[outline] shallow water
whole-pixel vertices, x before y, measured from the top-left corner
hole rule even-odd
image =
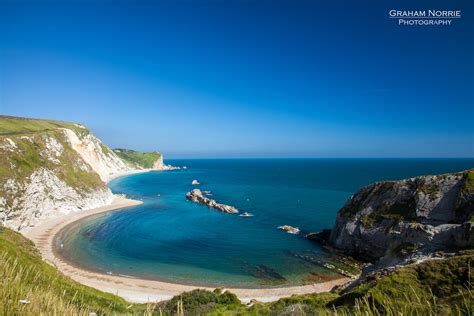
[[[297,258],[301,253],[323,261],[331,260],[328,254],[316,244],[303,238],[306,233],[332,227],[337,211],[357,189],[378,180],[399,179],[419,175],[459,171],[474,167],[474,159],[242,159],[216,160],[182,160],[170,161],[173,165],[188,166],[186,170],[137,174],[116,179],[109,184],[114,193],[125,193],[131,198],[143,200],[143,205],[85,218],[68,227],[59,235],[64,248],[58,250],[60,254],[75,264],[96,271],[187,284],[242,287],[264,287],[298,285],[335,278],[335,274],[323,267]],[[195,187],[211,191],[215,200],[252,213],[253,217],[243,217],[219,212],[185,200],[185,194]],[[302,229],[300,235],[292,235],[276,229],[281,225],[292,225]],[[190,185],[193,179],[199,180],[200,186]]]

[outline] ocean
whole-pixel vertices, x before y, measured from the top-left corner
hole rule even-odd
[[[335,261],[334,256],[304,237],[308,233],[332,227],[338,211],[349,197],[362,187],[376,181],[401,179],[421,175],[460,171],[474,167],[474,159],[195,159],[166,161],[177,166],[186,166],[187,169],[163,172],[151,172],[126,176],[111,181],[109,185],[114,193],[127,194],[130,198],[142,200],[143,205],[84,218],[63,230],[59,238],[64,247],[56,249],[61,255],[75,265],[94,271],[185,284],[250,288],[291,286],[329,280],[339,276],[319,263]],[[254,217],[242,217],[232,214],[226,214],[186,200],[185,194],[196,187],[211,192],[213,199],[251,213]],[[302,230],[299,234],[293,235],[277,229],[282,225],[291,225]],[[303,260],[302,256],[313,258],[312,262]],[[191,185],[192,180],[198,180],[200,185]]]

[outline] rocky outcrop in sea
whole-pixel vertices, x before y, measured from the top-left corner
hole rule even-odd
[[[291,234],[297,234],[301,231],[300,230],[299,228],[288,225],[284,225],[282,226],[278,226],[277,228]]]
[[[235,207],[219,203],[218,203],[214,200],[207,197],[206,197],[200,189],[193,189],[192,191],[187,193],[186,196],[187,199],[193,202],[205,205],[209,207],[225,213],[235,214],[240,212],[235,208]]]

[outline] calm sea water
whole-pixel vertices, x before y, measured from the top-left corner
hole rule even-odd
[[[400,179],[420,175],[459,171],[474,167],[473,159],[257,159],[223,160],[182,160],[170,161],[173,165],[188,166],[186,170],[137,174],[116,179],[109,184],[114,193],[124,193],[132,198],[143,200],[143,205],[87,218],[75,223],[64,230],[57,241],[63,244],[63,248],[58,250],[63,256],[75,264],[95,271],[182,283],[219,286],[252,287],[296,285],[336,277],[333,273],[318,265],[301,259],[298,255],[307,255],[318,260],[331,262],[332,258],[317,245],[303,238],[306,233],[332,227],[338,210],[353,193],[361,187],[379,180]],[[246,218],[219,212],[185,200],[185,193],[195,188],[190,184],[194,178],[202,184],[197,187],[212,192],[214,199],[252,213],[254,217]],[[302,232],[297,236],[278,230],[276,226],[287,225],[299,227]]]

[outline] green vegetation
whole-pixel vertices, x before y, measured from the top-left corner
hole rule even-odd
[[[471,314],[473,310],[473,286],[470,275],[470,267],[474,259],[474,251],[470,250],[462,252],[457,256],[441,260],[431,260],[418,265],[414,265],[403,268],[385,277],[377,277],[373,280],[357,287],[332,302],[337,307],[351,306],[356,300],[360,301],[369,300],[372,306],[383,314],[390,314],[394,311],[403,312],[403,314],[412,314],[416,313],[425,315],[453,314]]]
[[[91,311],[100,314],[122,313],[145,313],[147,306],[143,305],[133,305],[114,295],[102,292],[80,284],[61,274],[52,266],[42,260],[32,242],[26,239],[19,234],[9,229],[0,227],[0,315],[7,315],[88,315]]]
[[[40,132],[25,135],[13,135],[7,137],[15,143],[16,149],[9,151],[0,148],[0,166],[0,183],[4,180],[9,179],[13,179],[18,183],[23,183],[27,177],[40,167],[55,171],[56,175],[70,186],[77,189],[78,192],[83,193],[90,192],[105,185],[100,179],[98,175],[87,167],[81,169],[81,166],[85,164],[77,152],[68,143],[63,133],[56,130]],[[61,145],[63,151],[60,156],[56,157],[57,162],[52,161],[46,156],[47,152],[47,142],[53,139]],[[0,143],[6,143],[5,136],[0,136]]]
[[[100,143],[100,146],[103,153],[107,155],[111,153],[111,149],[106,145],[102,143]]]
[[[131,304],[120,298],[82,285],[63,275],[54,268],[42,260],[33,244],[19,234],[9,229],[0,227],[0,314],[9,315],[50,314],[61,314],[88,315],[91,311],[100,314],[117,314],[194,315],[471,315],[474,311],[474,294],[470,267],[474,261],[474,250],[466,250],[451,258],[428,261],[423,263],[402,268],[388,275],[377,275],[351,290],[341,293],[329,293],[297,295],[270,303],[255,303],[250,306],[240,303],[234,294],[217,290],[213,292],[198,290],[184,293],[168,301],[155,304]],[[30,303],[21,303],[20,300],[25,300]]]
[[[474,194],[474,169],[472,169],[467,172],[465,181],[464,186],[464,187],[469,193]]]
[[[30,176],[35,172],[40,172],[44,170],[55,175],[69,186],[73,188],[82,195],[107,187],[100,178],[71,146],[63,132],[58,129],[62,126],[74,130],[79,137],[83,137],[90,132],[86,129],[76,124],[56,121],[16,118],[0,116],[0,197],[5,199],[8,217],[10,213],[21,212],[21,200],[25,193],[26,185],[31,182]]]
[[[463,251],[457,256],[446,259],[428,261],[424,263],[403,268],[387,276],[379,275],[347,292],[343,293],[328,293],[301,295],[296,295],[270,303],[255,303],[251,307],[233,302],[223,304],[214,299],[204,299],[212,294],[205,295],[203,291],[193,291],[174,298],[165,304],[165,308],[160,310],[168,312],[183,310],[184,314],[195,315],[202,313],[208,315],[471,315],[474,311],[474,293],[470,273],[470,267],[474,259],[474,250]],[[190,305],[184,302],[194,302]],[[188,311],[187,306],[193,307]]]
[[[161,157],[161,153],[157,152],[142,152],[131,150],[118,148],[113,151],[121,158],[130,164],[135,167],[152,168],[154,163]]]
[[[86,128],[74,123],[61,121],[52,120],[36,119],[5,116],[0,116],[0,135],[11,135],[26,134],[38,132],[42,132],[55,130],[59,128],[67,128],[73,130],[78,136],[81,139],[90,133]]]
[[[185,312],[185,314],[194,315],[200,315],[205,314],[218,307],[224,306],[229,309],[239,309],[242,305],[235,294],[228,292],[222,292],[219,288],[212,292],[199,289],[189,292],[185,292],[178,296],[174,297],[170,300],[157,305],[155,308],[165,314],[171,314],[175,313],[179,314]]]

